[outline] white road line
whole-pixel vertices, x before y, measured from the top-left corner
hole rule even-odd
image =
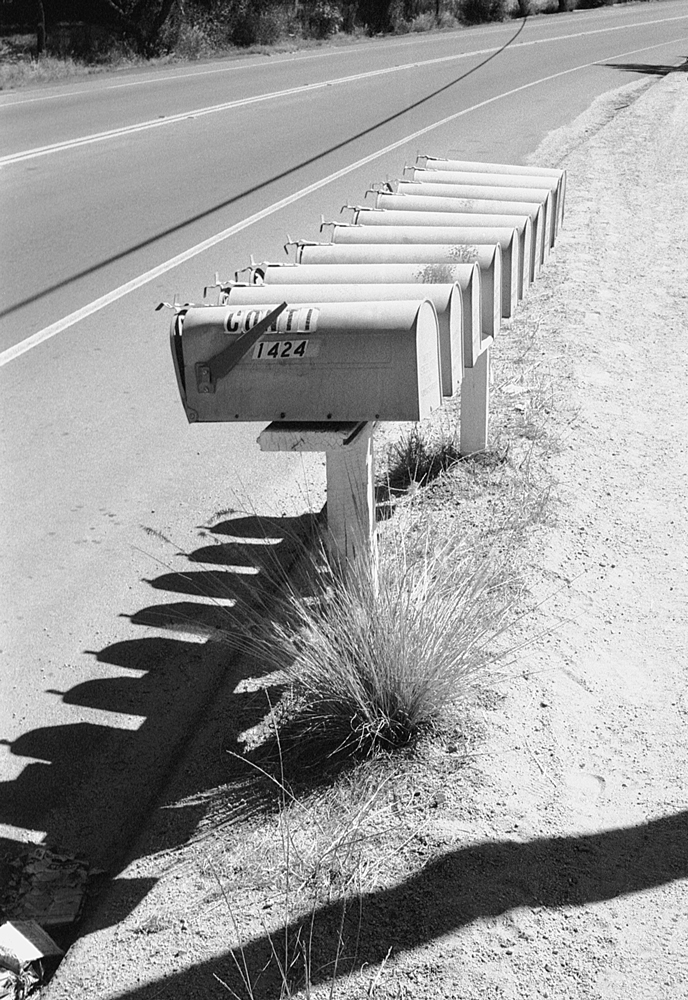
[[[84,319],[110,305],[167,272],[256,223],[367,164],[434,130],[486,106],[536,86],[598,64],[601,60],[594,60],[511,89],[453,114],[408,135],[273,204],[194,246],[113,290],[1,353],[0,358],[0,368]],[[604,60],[617,59],[664,46],[668,43],[664,41],[653,45],[606,56]],[[673,40],[682,43],[685,38]]]
[[[251,105],[263,102],[373,78],[407,70],[446,63],[477,56],[487,55],[499,51],[503,46],[493,46],[488,48],[388,67],[260,95],[191,110],[178,114],[145,121],[139,123],[23,151],[8,155],[0,158],[0,167],[111,139]],[[652,20],[633,25],[618,25],[563,35],[514,43],[510,48],[514,49],[556,42],[593,35],[688,19],[687,15]]]

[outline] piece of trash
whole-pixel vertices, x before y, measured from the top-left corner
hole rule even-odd
[[[5,922],[0,928],[0,965],[17,974],[22,973],[27,966],[44,958],[61,956],[65,953],[44,930],[33,920],[21,921],[16,920]]]
[[[40,987],[44,980],[42,960],[48,958],[59,958],[65,953],[42,928],[34,920],[22,921],[6,921],[0,928],[0,1000],[23,1000]]]
[[[29,966],[24,972],[18,974],[0,968],[0,1000],[24,1000],[37,990],[43,983],[43,976],[35,970],[33,966]]]
[[[79,917],[84,900],[90,873],[86,862],[69,854],[53,852],[43,846],[34,846],[30,851],[19,856],[10,864],[15,873],[3,902],[3,908],[8,916],[16,920],[34,920],[42,926],[62,926],[74,923]]]

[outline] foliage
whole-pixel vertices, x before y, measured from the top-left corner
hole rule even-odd
[[[451,530],[444,537],[428,525],[391,521],[380,549],[377,577],[367,560],[359,560],[342,576],[324,555],[309,575],[306,597],[292,589],[277,622],[258,622],[248,643],[264,664],[287,674],[293,689],[293,702],[280,726],[284,745],[303,749],[311,757],[367,756],[407,746],[467,696],[495,658],[495,644],[513,605],[503,558],[481,546],[469,547]]]
[[[468,25],[504,20],[507,12],[507,4],[506,0],[462,0],[460,7],[460,15],[463,22]]]

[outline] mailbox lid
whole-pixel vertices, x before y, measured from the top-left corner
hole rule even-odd
[[[428,177],[426,171],[418,171],[420,177],[396,181],[394,185],[394,193],[412,193],[416,190],[427,195],[448,196],[444,191],[451,191],[453,197],[473,199],[484,199],[543,204],[551,195],[551,187],[542,185],[529,188],[518,186],[499,186],[487,184],[465,184],[453,181],[447,173],[445,180],[432,178]]]
[[[419,167],[426,167],[438,170],[460,171],[465,170],[479,171],[483,173],[499,173],[517,175],[551,176],[559,178],[565,175],[565,170],[554,168],[526,165],[465,160],[459,156],[453,156],[450,150],[450,157],[439,157],[423,154],[417,156],[415,164]]]
[[[353,224],[369,227],[406,226],[436,228],[454,228],[487,227],[514,228],[520,232],[532,223],[530,216],[524,213],[512,215],[503,215],[454,212],[393,209],[383,208],[357,207],[354,211]]]
[[[404,179],[433,183],[447,183],[478,186],[517,188],[545,189],[554,193],[558,190],[561,178],[555,175],[519,174],[513,174],[474,170],[462,170],[436,169],[431,163],[425,167],[417,166],[405,168]],[[481,165],[475,164],[476,169]]]
[[[397,301],[418,301],[420,296],[429,299],[436,308],[439,330],[442,392],[445,397],[455,395],[463,376],[463,300],[461,290],[458,284],[427,285],[419,288],[418,284],[359,284],[312,284],[234,285],[226,289],[227,302],[231,305],[263,305],[288,300],[291,304],[312,302]]]
[[[379,226],[368,226],[357,222],[353,224],[332,223],[332,242],[340,244],[378,243],[415,244],[463,244],[476,244],[487,245],[497,243],[509,245],[518,231],[515,226],[441,226],[402,224]]]
[[[190,421],[307,421],[422,420],[441,404],[438,320],[434,305],[426,299],[402,302],[307,303],[288,307],[274,325],[225,377],[208,391],[197,379],[197,364],[206,367],[219,352],[268,313],[272,303],[258,306],[193,307],[184,316],[181,328],[187,415]]]
[[[462,289],[475,281],[475,272],[480,272],[477,263],[412,263],[408,262],[343,264],[337,263],[304,264],[261,262],[254,267],[255,284],[341,284],[416,283],[426,285],[458,283]]]
[[[445,263],[476,263],[483,269],[494,268],[496,257],[500,256],[499,244],[464,244],[456,241],[449,244],[425,244],[369,243],[344,244],[322,243],[318,244],[304,243],[297,246],[297,261],[304,264],[329,263],[355,264],[360,263],[420,263],[424,264]]]

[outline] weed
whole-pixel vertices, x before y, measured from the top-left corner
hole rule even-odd
[[[323,554],[310,570],[306,596],[293,589],[284,599],[277,622],[253,630],[252,641],[262,662],[285,672],[294,696],[283,724],[283,738],[290,747],[306,748],[317,759],[369,756],[409,745],[455,703],[466,698],[474,683],[492,661],[491,640],[501,632],[510,607],[502,560],[481,549],[466,548],[453,532],[439,533],[430,523],[421,526],[406,518],[389,523],[376,572],[367,560],[358,560],[342,578]]]
[[[445,423],[441,423],[428,431],[419,425],[415,425],[387,448],[387,469],[382,477],[383,483],[390,492],[406,490],[411,484],[424,485],[460,459],[458,432]]]

